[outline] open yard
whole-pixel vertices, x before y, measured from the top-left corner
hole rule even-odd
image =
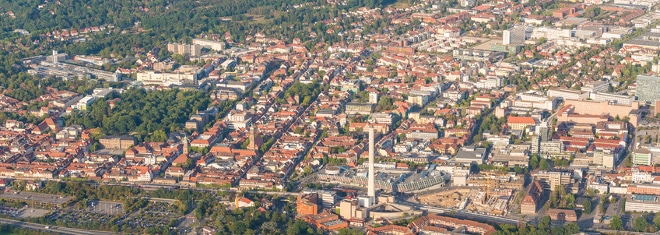
[[[455,189],[457,190],[452,190],[421,196],[419,197],[419,201],[429,205],[450,208],[458,207],[461,203],[466,200],[469,195],[471,191],[470,189]]]

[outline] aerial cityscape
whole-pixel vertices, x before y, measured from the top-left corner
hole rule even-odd
[[[477,234],[482,235],[567,234],[656,234],[660,228],[660,0],[161,0],[0,0],[0,234],[339,234],[402,235]]]

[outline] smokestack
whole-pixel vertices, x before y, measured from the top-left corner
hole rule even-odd
[[[368,129],[369,133],[369,162],[368,183],[368,197],[372,200],[372,204],[375,200],[375,172],[374,168],[375,144],[374,128],[373,127],[369,125]]]

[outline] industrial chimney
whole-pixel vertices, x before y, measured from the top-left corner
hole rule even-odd
[[[374,128],[370,125],[368,126],[369,136],[369,159],[368,186],[368,196],[370,199],[372,204],[375,202],[375,172],[374,168],[375,146],[375,139]]]

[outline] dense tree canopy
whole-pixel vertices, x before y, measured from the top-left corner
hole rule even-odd
[[[209,99],[207,95],[199,91],[169,90],[148,92],[144,89],[132,88],[119,95],[120,101],[111,109],[106,100],[100,99],[93,103],[89,111],[77,111],[68,116],[66,122],[67,125],[78,124],[82,125],[86,128],[92,128],[101,127],[108,134],[123,134],[133,132],[143,137],[158,130],[174,131],[182,128],[181,124],[185,122],[192,113],[206,109],[209,103]],[[162,133],[157,133],[157,138],[162,138]]]
[[[526,235],[539,234],[537,235],[545,234],[562,235],[567,234],[575,234],[579,232],[579,226],[575,223],[568,223],[562,226],[551,226],[552,221],[549,216],[542,217],[537,226],[533,226],[526,224],[519,228],[513,225],[507,224],[499,224],[497,235]]]

